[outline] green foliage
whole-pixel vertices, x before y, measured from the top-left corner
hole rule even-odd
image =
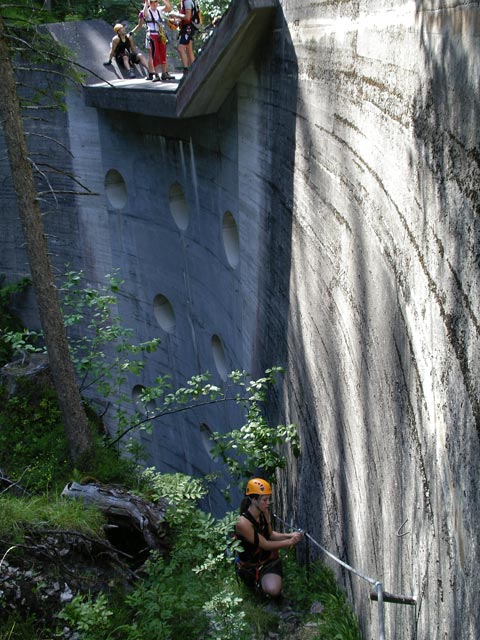
[[[195,502],[205,494],[206,487],[201,481],[181,474],[160,474],[149,468],[142,477],[142,486],[150,488],[151,495],[159,499],[170,498],[174,504],[166,513],[171,529],[172,547],[168,557],[153,552],[142,568],[142,578],[119,605],[105,599],[95,602],[87,597],[77,598],[60,616],[85,640],[105,640],[116,638],[124,640],[172,640],[176,638],[190,638],[194,640],[250,640],[263,637],[271,630],[279,631],[279,618],[274,612],[265,610],[265,605],[244,589],[235,579],[232,561],[225,552],[226,533],[230,531],[237,516],[233,512],[219,520],[199,510]],[[285,593],[296,612],[303,612],[305,622],[312,620],[316,624],[313,637],[309,626],[308,638],[319,640],[360,640],[357,622],[335,580],[333,571],[317,560],[307,569],[296,564],[293,553],[283,553]],[[309,613],[313,603],[322,609],[320,613]],[[118,609],[122,609],[122,623],[119,622]],[[297,640],[304,636],[295,634]]]
[[[112,24],[122,20],[131,15],[135,10],[138,15],[138,6],[129,0],[110,0],[106,1],[96,0],[52,0],[52,12],[49,21],[68,21],[88,19],[102,19]],[[136,3],[140,6],[142,3]]]
[[[62,616],[80,632],[79,620],[88,633],[87,640],[104,640],[108,637],[120,637],[124,640],[169,640],[173,638],[244,640],[251,637],[242,607],[243,602],[234,574],[232,560],[225,555],[226,536],[236,517],[233,513],[218,521],[195,505],[207,490],[201,481],[181,474],[159,474],[150,469],[143,474],[141,486],[148,487],[151,495],[158,499],[168,497],[173,503],[166,516],[172,531],[173,546],[167,558],[153,552],[142,569],[142,579],[125,599],[129,621],[116,629],[113,623],[99,631],[96,622],[99,617],[106,622],[112,609],[103,602],[99,605],[86,599],[76,603],[76,612],[67,607]]]
[[[117,311],[117,295],[122,282],[116,274],[106,276],[106,283],[96,290],[85,283],[83,272],[70,271],[65,276],[65,280],[60,290],[65,323],[68,334],[70,351],[78,375],[81,381],[80,391],[84,393],[91,388],[111,402],[110,412],[117,425],[119,430],[125,430],[142,420],[138,412],[131,416],[125,405],[130,406],[131,399],[123,390],[129,374],[139,375],[144,367],[143,355],[155,352],[161,341],[155,338],[137,345],[132,340],[134,331],[124,327]],[[82,328],[80,332],[76,328],[81,322]]]
[[[98,482],[109,484],[110,483],[125,485],[129,487],[134,486],[139,473],[139,463],[144,454],[142,447],[136,441],[128,441],[125,447],[125,452],[131,455],[126,456],[122,456],[118,450],[108,446],[109,439],[97,435],[94,439],[94,455],[91,460],[85,463],[82,467],[82,474],[75,470],[73,472],[73,479],[80,481],[86,476],[94,477]]]
[[[51,385],[22,378],[17,381],[17,393],[9,398],[5,387],[0,387],[0,468],[6,477],[15,480],[31,493],[42,493],[49,489],[54,491],[61,488],[73,477],[80,481],[83,476],[89,475],[105,483],[112,482],[130,484],[137,473],[138,457],[121,457],[116,449],[105,446],[104,437],[94,434],[95,454],[90,461],[90,467],[84,469],[81,475],[73,470],[70,462],[63,424],[55,392]],[[87,412],[93,423],[93,413],[87,409]]]
[[[10,361],[13,355],[12,345],[5,338],[8,333],[14,333],[22,330],[21,320],[11,311],[11,296],[16,293],[24,291],[31,283],[30,279],[26,277],[15,283],[4,285],[5,278],[5,274],[0,274],[0,366]]]
[[[214,19],[222,16],[231,4],[231,0],[199,0],[200,9],[202,14],[204,23],[210,23]]]
[[[21,3],[12,0],[2,6],[2,13],[17,25],[34,24],[90,19],[103,19],[109,22],[117,21],[135,10],[135,5],[129,0],[53,0],[48,4],[37,0]]]
[[[20,4],[14,0],[6,0],[2,5],[2,16],[4,23],[7,44],[11,52],[11,58],[15,71],[38,71],[40,66],[42,71],[47,73],[43,76],[52,86],[41,88],[29,83],[28,89],[19,96],[22,107],[35,106],[41,105],[47,108],[65,110],[63,95],[63,87],[65,82],[79,83],[83,76],[77,69],[70,50],[53,39],[41,26],[44,23],[52,22],[52,15],[46,10],[39,10],[39,6],[32,2]],[[54,73],[49,75],[50,70]]]
[[[264,413],[263,405],[267,399],[268,389],[276,383],[276,374],[283,373],[282,367],[274,367],[266,370],[265,376],[256,380],[250,380],[248,373],[241,371],[232,372],[229,376],[238,388],[242,390],[235,395],[236,402],[242,405],[246,411],[245,424],[241,427],[224,434],[217,433],[213,434],[215,445],[211,454],[218,456],[224,461],[233,477],[240,479],[250,477],[256,468],[261,468],[263,473],[267,476],[273,476],[276,470],[285,467],[286,461],[280,447],[285,444],[290,444],[294,455],[298,456],[300,451],[297,426],[293,424],[269,426]]]
[[[39,333],[25,329],[21,331],[8,331],[3,334],[3,339],[6,344],[10,346],[13,358],[21,357],[23,362],[27,356],[27,354],[44,352],[44,348],[35,346],[35,343],[38,339]]]
[[[250,628],[246,619],[246,615],[242,608],[243,601],[241,597],[235,595],[230,591],[224,590],[219,593],[215,594],[210,600],[203,605],[203,611],[208,615],[210,631],[208,638],[215,640],[238,640],[251,638],[251,633]]]
[[[278,618],[265,612],[260,603],[254,603],[234,578],[233,557],[238,544],[230,535],[237,514],[231,513],[219,520],[198,508],[198,504],[208,493],[208,481],[179,474],[162,474],[148,468],[139,479],[141,489],[153,500],[166,499],[169,505],[166,512],[172,546],[168,556],[153,554],[142,568],[142,578],[127,595],[101,596],[95,600],[85,595],[77,597],[60,615],[59,625],[67,623],[85,640],[165,640],[188,637],[194,640],[246,640],[263,637],[268,630],[278,626]],[[208,373],[194,375],[179,389],[172,389],[168,376],[161,376],[139,397],[139,404],[148,414],[129,414],[130,398],[120,393],[128,374],[142,371],[144,355],[157,349],[158,340],[138,345],[132,344],[132,333],[122,327],[116,308],[120,282],[115,275],[107,277],[107,284],[99,291],[83,285],[83,275],[70,272],[63,288],[65,309],[72,353],[85,389],[94,386],[108,401],[118,395],[116,415],[120,429],[119,438],[124,438],[134,427],[150,428],[154,418],[206,404],[232,402],[244,408],[244,425],[227,434],[213,433],[216,453],[236,479],[243,480],[257,467],[270,476],[285,465],[283,446],[289,444],[294,455],[299,455],[296,425],[269,426],[264,415],[268,394],[282,368],[269,368],[261,378],[254,380],[244,371],[232,371],[225,389],[212,384]],[[71,474],[58,407],[52,390],[23,381],[16,396],[8,398],[5,392],[0,409],[0,466],[30,489],[39,490],[57,483]],[[42,498],[16,500],[6,495],[0,501],[0,507],[5,529],[0,531],[15,543],[21,541],[24,530],[45,526],[99,532],[101,524],[98,512],[89,513],[81,502]],[[357,639],[355,621],[333,579],[333,574],[321,566],[308,576],[287,560],[286,583],[290,598],[307,611],[313,599],[323,603],[318,638]],[[133,450],[134,461],[120,460],[113,447],[105,447],[97,437],[97,452],[89,474],[104,482],[115,479],[131,487],[137,479],[137,460],[141,452]],[[88,325],[87,335],[75,331],[80,322]],[[42,637],[32,632],[29,637]]]
[[[212,34],[211,23],[219,20],[227,10],[231,3],[231,0],[199,0],[199,4],[202,17],[202,26],[196,35],[194,41],[194,48],[196,55],[200,54],[202,49]]]
[[[101,637],[106,638],[110,627],[113,614],[107,605],[107,597],[103,594],[99,594],[95,602],[83,595],[77,595],[57,617],[61,620],[65,620],[74,625],[76,629],[81,635],[82,640],[95,640]]]
[[[215,444],[213,453],[221,459],[235,479],[242,481],[259,467],[269,476],[286,464],[282,445],[290,444],[294,455],[298,455],[298,433],[295,425],[279,425],[271,427],[264,416],[264,407],[270,387],[276,383],[276,376],[283,371],[278,367],[268,369],[262,378],[253,381],[246,371],[233,371],[229,377],[230,381],[225,390],[211,383],[209,373],[196,374],[187,381],[185,386],[172,390],[169,376],[158,376],[151,387],[145,387],[136,404],[141,411],[131,411],[131,396],[125,392],[129,375],[137,375],[144,369],[144,357],[158,349],[159,341],[156,337],[138,345],[133,342],[133,331],[124,327],[117,311],[117,297],[122,283],[117,274],[107,275],[105,284],[97,289],[86,284],[82,272],[69,271],[60,290],[71,353],[80,381],[83,394],[90,389],[107,400],[111,419],[117,424],[118,434],[114,442],[126,436],[132,429],[139,428],[151,430],[154,419],[205,404],[231,402],[239,404],[245,411],[245,424],[227,434],[213,433]],[[35,404],[23,397],[10,399],[6,413],[0,414],[0,443],[8,437],[10,424],[17,458],[11,460],[11,467],[18,467],[21,461],[28,467],[28,479],[35,490],[42,484],[52,482],[53,468],[47,469],[49,458],[61,469],[68,470],[68,457],[66,451],[59,451],[59,447],[65,447],[58,431],[62,428],[58,408],[52,397]],[[20,351],[33,350],[30,333],[10,334],[7,339]],[[110,463],[100,446],[94,463],[102,478],[113,479],[107,468]],[[44,451],[47,455],[39,462],[45,477],[32,477],[36,466],[30,460],[37,451]],[[24,442],[22,432],[31,430],[31,416],[39,428]],[[82,331],[77,329],[82,322]]]
[[[11,640],[13,632],[15,627],[15,623],[12,623],[12,624],[11,628],[9,625],[9,629],[5,631],[2,631],[0,636],[0,640]]]
[[[318,640],[361,640],[361,635],[358,629],[358,623],[343,594],[325,594],[323,597],[324,610],[321,615],[321,622],[319,629]]]
[[[322,594],[331,593],[337,594],[338,589],[335,577],[333,571],[326,565],[318,561],[311,563],[308,568],[297,563],[289,557],[285,563],[285,572],[288,577],[286,581],[286,596],[294,598],[301,610],[308,611],[314,602],[319,600]]]
[[[198,501],[206,495],[208,490],[203,480],[182,474],[160,474],[152,468],[145,470],[142,476],[142,486],[147,487],[151,497],[155,500],[166,499],[169,504],[166,511],[166,519],[173,531],[175,542],[175,561],[179,564],[186,564],[193,573],[198,575],[224,569],[229,562],[225,556],[225,550],[227,538],[233,527],[236,515],[232,513],[226,515],[223,519],[217,520],[197,507]],[[197,565],[199,558],[201,562]]]
[[[145,388],[139,400],[142,406],[148,407],[148,417],[130,417],[130,425],[118,434],[117,441],[134,428],[139,427],[151,431],[153,419],[202,405],[229,402],[234,402],[245,410],[244,425],[225,434],[213,433],[211,438],[215,444],[212,448],[212,455],[221,459],[235,479],[243,482],[256,469],[261,468],[265,475],[272,476],[278,468],[284,468],[286,461],[282,446],[289,444],[295,457],[299,455],[299,438],[296,424],[270,426],[264,414],[264,408],[269,388],[276,383],[276,375],[283,372],[282,367],[274,367],[266,370],[265,376],[257,380],[252,380],[246,371],[235,371],[229,374],[230,383],[225,390],[209,382],[210,377],[209,373],[195,375],[187,381],[187,385],[171,393],[167,375],[157,378],[154,386]]]
[[[67,445],[56,395],[52,387],[46,384],[35,383],[27,379],[20,379],[17,383],[16,395],[9,398],[5,388],[0,388],[0,467],[5,475],[20,482],[24,487],[33,492],[42,491],[60,479],[67,480],[70,472],[70,464]]]
[[[69,271],[61,290],[64,314],[72,357],[81,381],[82,392],[92,387],[111,403],[111,417],[117,425],[118,433],[115,442],[127,435],[132,429],[140,428],[151,431],[154,419],[205,404],[232,402],[239,404],[245,411],[245,425],[226,434],[213,433],[215,444],[212,453],[223,461],[234,478],[242,480],[249,476],[255,468],[261,468],[266,475],[273,475],[277,469],[286,466],[282,445],[290,443],[294,456],[299,454],[299,441],[296,424],[269,426],[263,412],[269,389],[276,383],[276,376],[284,371],[279,367],[269,368],[259,380],[252,380],[246,371],[234,371],[229,376],[230,383],[225,390],[211,383],[209,373],[195,374],[180,388],[173,391],[169,375],[158,376],[152,385],[144,387],[136,402],[138,410],[131,412],[131,398],[124,391],[129,374],[138,375],[144,368],[144,356],[156,351],[160,341],[156,338],[137,345],[132,341],[133,331],[124,327],[117,311],[117,299],[122,283],[117,274],[107,275],[105,284],[98,289],[86,285],[82,272]],[[75,338],[74,332],[76,325],[87,322],[87,330]]]
[[[25,615],[20,611],[12,611],[8,616],[8,620],[5,624],[5,628],[0,630],[0,640],[52,640],[51,630],[40,628],[35,612]]]
[[[268,476],[286,463],[278,447],[284,443],[291,443],[294,455],[298,455],[298,436],[295,425],[279,425],[271,428],[265,419],[262,406],[266,399],[269,386],[275,384],[275,375],[282,371],[280,367],[268,369],[265,376],[255,381],[250,380],[249,374],[243,371],[235,371],[230,374],[231,385],[225,391],[210,383],[208,373],[193,375],[183,387],[172,391],[169,376],[158,376],[151,387],[146,387],[136,403],[143,412],[130,410],[131,398],[123,391],[129,374],[138,375],[144,367],[143,355],[156,351],[160,341],[156,338],[137,345],[132,341],[133,331],[122,326],[121,319],[116,311],[119,288],[122,283],[115,274],[106,276],[107,283],[98,290],[84,285],[82,272],[69,272],[61,289],[65,319],[73,362],[80,378],[82,393],[94,386],[96,392],[109,401],[111,417],[116,423],[119,435],[116,440],[121,439],[133,429],[139,427],[149,430],[155,418],[189,409],[200,404],[232,401],[244,406],[246,413],[244,426],[227,434],[214,434],[215,446],[213,453],[220,457],[234,477],[238,479],[247,477],[254,468],[262,468]],[[32,344],[36,334],[30,331],[8,333],[6,339],[19,354],[40,350]],[[75,337],[75,326],[86,321],[88,329]]]
[[[196,511],[197,502],[206,495],[208,490],[203,480],[179,473],[173,474],[162,474],[158,472],[153,467],[145,470],[142,474],[141,478],[142,484],[148,492],[149,496],[156,501],[163,499],[168,500],[169,504],[167,510],[166,517],[170,524],[180,526],[184,525],[186,520],[188,520]]]
[[[308,567],[297,564],[291,558],[287,558],[285,564],[285,595],[295,601],[297,607],[303,610],[307,617],[318,623],[318,630],[313,640],[361,640],[361,636],[356,618],[346,600],[344,593],[340,590],[332,570],[321,562],[317,560]],[[321,606],[321,613],[309,615],[313,604]]]
[[[179,563],[175,551],[169,562],[158,556],[154,556],[147,562],[145,570],[146,577],[131,595],[127,597],[127,602],[133,612],[133,623],[129,628],[127,637],[136,640],[141,638],[150,639],[167,639],[175,637],[182,638],[206,638],[207,620],[201,609],[210,585],[205,582],[201,590],[198,584],[194,584],[191,570],[189,565]]]

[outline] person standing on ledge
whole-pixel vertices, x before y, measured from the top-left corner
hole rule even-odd
[[[282,581],[282,564],[277,551],[282,548],[293,547],[302,540],[303,534],[299,532],[289,533],[278,533],[272,529],[269,510],[272,491],[270,484],[262,478],[252,478],[247,484],[244,498],[240,507],[240,514],[235,525],[236,538],[241,541],[243,551],[239,552],[235,561],[237,574],[242,581],[251,589],[259,589],[269,597],[276,598],[281,597]]]
[[[116,34],[112,40],[109,58],[104,64],[107,66],[111,65],[114,57],[119,67],[125,68],[128,72],[129,78],[136,78],[135,74],[133,70],[133,64],[140,63],[148,70],[148,65],[143,55],[136,51],[135,44],[131,35],[126,33],[124,25],[119,23],[115,25],[113,29]]]
[[[188,69],[193,63],[195,59],[193,48],[193,39],[195,28],[192,22],[193,15],[194,1],[192,0],[181,0],[181,12],[183,15],[180,27],[178,51],[182,61],[184,74],[187,73]]]
[[[148,35],[149,57],[149,77],[154,82],[162,80],[162,81],[175,80],[175,77],[169,74],[167,70],[167,54],[166,43],[167,41],[164,28],[164,19],[161,12],[172,10],[169,0],[163,0],[164,3],[159,10],[158,0],[146,0],[142,12]],[[161,67],[162,73],[159,77],[159,67]]]

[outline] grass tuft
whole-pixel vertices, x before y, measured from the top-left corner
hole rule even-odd
[[[54,529],[71,530],[98,537],[103,535],[102,527],[105,522],[104,516],[97,508],[86,505],[81,501],[64,499],[60,496],[52,498],[46,495],[27,498],[20,498],[3,495],[0,499],[0,512],[3,516],[0,520],[0,536],[8,538],[11,543],[20,542],[23,538],[23,534],[26,529]]]

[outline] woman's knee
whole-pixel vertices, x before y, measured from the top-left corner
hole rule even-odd
[[[280,595],[282,587],[282,580],[280,576],[273,574],[268,574],[262,578],[261,585],[264,593],[272,597],[277,597]]]

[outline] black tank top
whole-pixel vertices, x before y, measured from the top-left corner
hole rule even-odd
[[[257,522],[250,512],[247,511],[241,514],[244,517],[252,523],[254,530],[254,544],[251,543],[238,533],[236,533],[237,537],[242,543],[243,551],[238,554],[238,556],[241,562],[256,563],[261,563],[268,559],[271,555],[270,551],[261,549],[258,544],[258,536],[261,535],[266,539],[270,539],[270,532],[269,525],[265,517],[261,512],[260,517],[260,522]]]
[[[115,52],[115,56],[121,56],[123,55],[125,51],[129,54],[131,53],[131,46],[129,38],[127,37],[124,42],[123,42],[121,38],[119,38],[119,42],[117,45]]]

